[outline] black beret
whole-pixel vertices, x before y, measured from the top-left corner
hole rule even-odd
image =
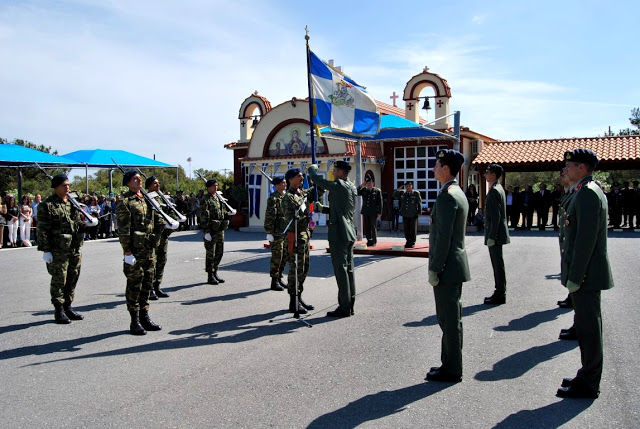
[[[489,172],[496,174],[496,176],[501,177],[504,172],[504,171],[503,167],[499,164],[495,163],[491,163],[486,166],[486,171]]]
[[[351,166],[347,162],[340,160],[336,161],[335,160],[334,167],[337,168],[338,168],[347,172],[350,172],[351,168]]]
[[[123,177],[123,186],[126,186],[129,182],[138,172],[135,170],[130,170],[126,172]]]
[[[206,180],[206,188],[212,187],[213,185],[218,183],[217,179],[213,178]]]
[[[448,163],[454,163],[460,166],[464,163],[464,158],[463,154],[458,151],[451,149],[442,149],[444,150],[439,150],[436,154],[437,159],[446,161]]]
[[[413,182],[411,181],[407,181],[403,184],[406,186],[411,185],[409,186],[413,186]]]
[[[595,167],[599,161],[596,153],[589,149],[583,148],[578,148],[571,151],[566,151],[564,157],[565,161],[569,161],[573,162],[589,164]]]
[[[288,180],[300,174],[301,172],[302,171],[298,168],[291,168],[293,169],[289,169],[285,174],[285,179]]]
[[[151,175],[153,176],[148,177],[145,182],[145,188],[149,188],[157,179],[155,175]]]
[[[273,177],[272,182],[273,185],[277,185],[281,183],[285,180],[284,177],[280,176],[275,176],[277,177]]]
[[[58,174],[51,179],[51,188],[55,188],[62,184],[64,181],[68,180],[68,176],[64,174]]]

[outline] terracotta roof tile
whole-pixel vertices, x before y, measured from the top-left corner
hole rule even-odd
[[[486,143],[481,152],[473,161],[474,164],[498,163],[503,164],[522,164],[553,163],[562,162],[564,152],[582,147],[591,149],[596,153],[601,161],[640,161],[640,136],[615,136],[611,137],[568,138],[541,140],[506,141]]]

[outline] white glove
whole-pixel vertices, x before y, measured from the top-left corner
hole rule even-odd
[[[133,265],[132,266],[136,264],[136,259],[134,255],[132,254],[130,255],[125,255],[124,258],[124,262],[129,265]]]
[[[429,270],[428,273],[428,283],[435,287],[436,286],[439,284],[439,279],[437,273],[433,271]]]
[[[165,224],[165,229],[174,230],[178,229],[179,225],[179,223],[174,221],[174,222],[167,224]]]
[[[237,212],[236,209],[233,209],[229,211],[229,215],[233,216],[236,215]]]
[[[207,241],[211,241],[212,239],[212,238],[210,234],[211,233],[207,233],[204,235],[204,239]]]
[[[53,257],[51,252],[47,252],[43,253],[43,259],[47,264],[52,262],[53,261]]]
[[[274,236],[272,234],[268,234],[267,233],[266,238],[269,242],[273,242],[274,240]]]

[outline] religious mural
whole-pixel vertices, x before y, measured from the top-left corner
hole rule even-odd
[[[269,156],[304,155],[311,155],[311,145],[310,138],[306,133],[308,126],[301,124],[293,124],[280,129],[272,140],[268,152]],[[316,142],[316,154],[324,154],[325,152],[323,143]]]

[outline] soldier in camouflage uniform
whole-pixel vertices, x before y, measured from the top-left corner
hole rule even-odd
[[[382,193],[380,189],[375,187],[373,178],[368,174],[365,178],[365,183],[361,184],[357,189],[357,194],[362,197],[362,204],[361,213],[364,219],[364,233],[367,239],[367,246],[375,246],[377,243],[377,230],[376,226],[377,220],[382,215]]]
[[[55,193],[50,196],[38,206],[38,223],[37,227],[38,243],[38,250],[43,251],[43,259],[47,264],[47,269],[51,277],[50,289],[51,299],[55,309],[55,321],[59,324],[67,324],[74,320],[82,320],[83,316],[72,309],[71,305],[74,299],[75,290],[81,267],[81,254],[80,250],[84,241],[84,226],[81,213],[73,208],[69,200],[69,182],[66,175],[61,174],[52,178],[51,185]]]
[[[394,192],[394,198],[400,199],[400,214],[403,218],[403,225],[406,241],[405,248],[411,248],[415,247],[418,218],[422,211],[422,203],[420,193],[413,190],[413,182],[407,181],[402,187]]]
[[[155,252],[154,243],[155,243],[154,232],[155,228],[164,225],[164,221],[158,214],[154,212],[141,193],[142,185],[142,179],[136,171],[130,170],[123,176],[123,184],[129,188],[116,207],[116,214],[118,226],[118,237],[124,252],[124,259],[123,270],[127,279],[126,290],[126,296],[127,308],[131,316],[130,332],[134,335],[144,335],[149,331],[156,331],[161,330],[161,326],[154,323],[149,316],[149,296],[154,278]]]
[[[309,270],[310,213],[309,206],[313,201],[313,189],[301,190],[304,179],[302,172],[297,167],[287,171],[285,175],[288,186],[287,192],[284,194],[282,203],[284,214],[284,221],[287,226],[292,219],[296,219],[291,224],[286,232],[287,236],[289,269],[287,286],[290,297],[289,311],[304,314],[309,310],[313,310],[315,306],[305,303],[302,299],[301,294],[303,290],[303,285]],[[298,300],[298,305],[296,310],[296,293]],[[298,210],[303,206],[304,210]],[[296,254],[298,259],[296,264]]]
[[[272,181],[276,191],[271,194],[267,201],[264,226],[269,241],[272,256],[270,264],[271,290],[282,291],[286,286],[281,279],[287,260],[285,253],[285,242],[283,232],[286,225],[284,221],[284,215],[282,207],[282,201],[284,193],[286,189],[286,183],[283,177],[274,177]]]
[[[159,298],[166,298],[170,296],[169,294],[164,292],[160,287],[163,277],[164,269],[167,260],[168,244],[168,239],[173,230],[166,228],[162,225],[158,224],[154,229],[155,245],[155,260],[153,289],[151,289],[149,299],[156,300]],[[148,192],[155,192],[159,190],[160,186],[159,181],[153,175],[145,180],[145,187]],[[156,196],[155,199],[165,213],[175,219],[176,217],[173,212],[165,204],[160,196]]]
[[[207,283],[215,285],[226,281],[217,275],[217,271],[224,252],[224,231],[228,228],[229,222],[229,213],[226,207],[217,194],[218,188],[218,183],[216,179],[209,179],[206,183],[206,187],[208,192],[204,199],[201,209],[201,228],[204,234],[204,245],[206,252],[206,257],[205,268],[208,274],[208,278]]]

